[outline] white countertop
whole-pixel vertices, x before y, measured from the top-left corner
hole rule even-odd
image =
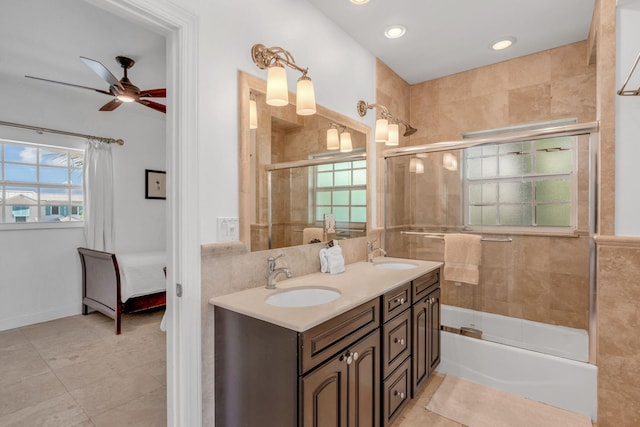
[[[374,263],[399,262],[414,264],[415,268],[402,270],[382,269],[366,262],[359,262],[346,265],[345,272],[339,274],[315,273],[283,280],[277,282],[277,289],[268,290],[263,286],[213,298],[208,303],[224,308],[296,331],[303,332],[319,324],[381,295],[394,288],[440,267],[443,263],[437,262],[386,257],[374,258]],[[335,300],[324,304],[307,307],[278,307],[266,303],[265,299],[275,293],[292,288],[316,286],[333,288],[341,292],[341,296]]]

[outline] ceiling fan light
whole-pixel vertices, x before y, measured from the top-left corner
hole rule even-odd
[[[120,94],[122,95],[118,95],[116,98],[122,102],[133,102],[137,99],[134,99],[136,98],[126,94]]]

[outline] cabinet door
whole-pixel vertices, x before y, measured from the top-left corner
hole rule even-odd
[[[302,425],[306,427],[347,427],[348,366],[341,354],[309,374],[302,378],[301,397]]]
[[[428,298],[429,300],[429,313],[428,324],[429,342],[428,346],[429,350],[429,374],[434,371],[437,366],[440,362],[440,328],[441,324],[440,313],[440,289],[437,290],[429,294]]]
[[[412,353],[413,364],[412,381],[412,392],[414,397],[420,386],[428,376],[430,364],[429,331],[429,319],[430,315],[429,304],[429,298],[428,296],[415,303],[412,307],[413,328],[412,335],[412,342],[413,346]]]
[[[376,427],[380,425],[379,419],[380,415],[380,334],[378,330],[348,349],[353,360],[348,364],[349,380],[349,427]]]

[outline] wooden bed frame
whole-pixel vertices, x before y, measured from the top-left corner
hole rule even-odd
[[[121,283],[120,272],[116,254],[79,247],[78,252],[81,260],[82,270],[83,299],[82,314],[87,315],[90,307],[115,320],[115,332],[118,336],[121,332],[121,321],[122,313],[131,313],[166,306],[166,291],[159,292],[147,295],[129,298],[125,303],[121,302]]]

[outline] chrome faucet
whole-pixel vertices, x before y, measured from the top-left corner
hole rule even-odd
[[[387,255],[386,251],[382,248],[381,247],[375,248],[374,248],[373,244],[378,240],[376,239],[376,240],[367,242],[367,258],[368,262],[373,263],[374,254],[379,251],[380,253],[381,251],[382,256],[386,257]]]
[[[279,274],[285,274],[287,278],[291,278],[292,274],[290,270],[284,267],[276,268],[276,260],[284,256],[284,254],[282,254],[277,257],[268,257],[268,267],[267,282],[266,289],[276,289],[276,284],[275,280]]]

